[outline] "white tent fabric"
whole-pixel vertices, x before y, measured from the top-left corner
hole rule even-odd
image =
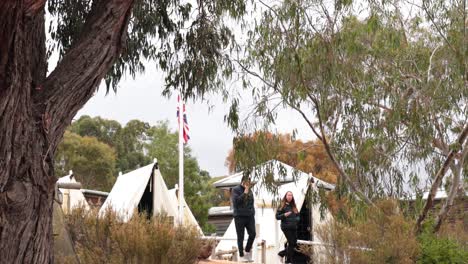
[[[161,213],[165,213],[169,216],[173,217],[175,221],[178,216],[178,198],[176,194],[176,189],[168,190],[166,185],[159,170],[156,168],[154,179],[155,202],[153,212],[156,214]],[[202,235],[202,231],[199,226],[197,221],[184,199],[184,225],[195,227]]]
[[[154,188],[155,194],[154,192],[155,198],[153,199],[157,202],[152,206],[154,206],[153,210],[154,214],[158,214],[165,213],[169,216],[173,216],[175,221],[176,220],[178,213],[177,207],[178,209],[177,199],[174,198],[169,191],[164,180],[163,179],[161,174],[159,170],[155,170]]]
[[[127,221],[131,218],[141,199],[152,173],[155,163],[151,163],[151,164],[119,176],[110,193],[100,210],[99,214],[104,214],[106,210],[110,209],[116,212],[120,216],[123,221]]]
[[[189,207],[184,199],[183,205],[184,207],[184,226],[190,226],[195,227],[199,232],[201,236],[203,233],[197,221]],[[171,206],[176,209],[178,208],[178,198],[176,194],[176,189],[172,189],[168,191],[168,192],[171,198]],[[176,217],[178,213],[173,215]]]
[[[115,211],[123,221],[127,221],[131,218],[139,203],[151,178],[151,174],[154,172],[153,182],[150,183],[153,194],[153,215],[164,213],[172,217],[176,220],[178,216],[178,200],[175,194],[175,190],[168,190],[167,186],[157,166],[157,163],[151,163],[151,164],[128,173],[119,176],[110,193],[100,210],[100,214],[104,214],[106,210],[111,209]],[[184,202],[185,208],[184,221],[185,225],[195,226],[201,233],[201,229],[187,204]]]
[[[83,206],[85,210],[89,210],[89,205],[86,200],[81,190],[71,189],[65,189],[59,188],[59,189],[63,196],[62,209],[65,213],[70,213],[73,209],[74,208]],[[58,179],[57,182],[60,183],[75,183],[77,182],[74,177],[73,174],[70,174],[65,176]]]
[[[280,201],[287,191],[291,191],[295,198],[299,211],[303,204],[308,190],[317,190],[317,179],[314,177],[303,172],[299,172],[296,176],[296,181],[279,186],[277,195],[267,190],[263,184],[256,184],[253,189],[255,200],[255,206],[256,212],[255,217],[257,234],[257,238],[254,245],[265,239],[266,245],[266,263],[277,263],[278,259],[277,254],[281,249],[286,240],[280,228],[280,221],[276,220],[275,216],[277,207]],[[236,233],[234,221],[233,219],[223,237],[228,240],[221,240],[216,249],[217,250],[229,250],[233,247],[237,248]],[[312,215],[314,226],[319,225],[331,217],[329,213],[322,220],[318,206],[312,206]],[[254,261],[260,263],[261,259],[261,247],[258,247],[256,251],[253,251]],[[284,164],[289,175],[293,168]],[[247,232],[245,232],[244,239],[248,238]],[[313,179],[313,184],[310,183]]]

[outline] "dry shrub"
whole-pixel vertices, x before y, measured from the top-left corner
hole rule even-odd
[[[328,244],[320,250],[315,249],[316,253],[314,258],[321,263],[415,263],[420,253],[420,248],[417,239],[413,233],[413,223],[405,219],[399,210],[395,201],[389,200],[385,200],[377,203],[377,208],[364,209],[366,217],[355,221],[353,225],[344,224],[333,220],[327,224],[321,226],[316,229],[319,239]]]
[[[298,251],[303,254],[307,256],[314,256],[314,255],[315,250],[313,245],[298,244]],[[314,263],[312,258],[310,258],[308,263]]]
[[[125,223],[119,220],[116,214],[110,211],[99,217],[97,211],[74,210],[72,215],[68,216],[68,224],[73,242],[74,242],[77,253],[82,263],[134,263],[179,264],[196,263],[201,245],[201,240],[198,232],[194,228],[178,227],[174,227],[170,218],[163,216],[149,219],[146,215],[138,214],[134,214],[131,220]]]
[[[324,197],[329,210],[333,216],[337,216],[340,214],[349,215],[351,212],[349,204],[349,199],[345,196],[338,198],[336,193],[334,192],[327,192]]]
[[[220,241],[215,239],[205,239],[207,240],[203,240],[198,259],[205,259],[209,258],[212,254],[214,249],[218,245]]]
[[[59,255],[56,254],[54,257],[54,263],[65,264],[77,264],[78,262],[76,258],[71,256],[67,256]]]
[[[316,233],[320,241],[321,241],[326,245],[321,247],[315,246],[313,252],[312,250],[313,255],[309,255],[316,261],[313,263],[325,263],[336,264],[347,263],[347,257],[350,253],[351,249],[349,248],[352,243],[351,238],[351,233],[345,225],[337,221],[333,220],[329,220],[327,223],[322,225],[315,228]]]

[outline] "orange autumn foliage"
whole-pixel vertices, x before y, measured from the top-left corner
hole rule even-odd
[[[279,146],[279,150],[272,159],[275,159],[285,163],[297,169],[307,173],[311,173],[316,177],[324,181],[331,183],[336,183],[339,173],[329,158],[321,141],[317,140],[304,142],[300,140],[292,140],[290,134],[281,134],[277,135],[267,134],[266,139],[273,139],[275,136]],[[235,155],[235,150],[231,149],[226,159],[226,165],[231,173],[234,172],[236,166]],[[256,133],[243,139],[255,142],[259,135]]]

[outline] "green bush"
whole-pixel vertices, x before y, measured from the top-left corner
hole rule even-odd
[[[417,263],[420,264],[462,264],[468,262],[468,251],[464,249],[457,243],[453,240],[448,238],[439,238],[433,234],[429,233],[425,233],[419,236],[419,240],[421,245],[422,251],[420,258]]]
[[[146,215],[135,214],[130,221],[123,223],[119,219],[113,212],[108,212],[106,215],[98,217],[97,212],[87,212],[83,210],[74,210],[72,215],[67,218],[69,230],[81,263],[116,263],[129,264],[133,263],[178,264],[196,263],[202,244],[199,233],[194,228],[178,227],[174,227],[171,219],[163,216],[149,219]]]

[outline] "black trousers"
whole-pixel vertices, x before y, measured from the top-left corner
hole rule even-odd
[[[246,243],[245,250],[246,252],[250,252],[256,235],[255,226],[255,217],[253,216],[235,216],[234,219],[236,229],[239,254],[242,258],[244,255],[244,251],[243,244],[245,229],[247,230],[248,236],[247,245]]]
[[[297,243],[297,228],[282,228],[283,233],[284,233],[288,243],[287,250],[287,260],[292,263],[294,263],[295,247],[296,249]]]

